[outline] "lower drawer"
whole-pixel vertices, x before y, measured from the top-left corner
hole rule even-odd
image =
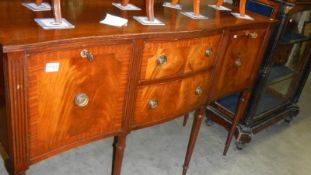
[[[151,85],[143,86],[139,88],[135,106],[134,118],[131,125],[135,128],[144,126],[151,125],[169,120],[177,117],[183,114],[196,109],[201,105],[205,103],[207,97],[210,77],[210,73],[201,73],[201,74],[183,79],[162,83]]]

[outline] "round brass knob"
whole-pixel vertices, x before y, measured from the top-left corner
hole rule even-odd
[[[80,94],[76,95],[74,101],[76,106],[77,105],[79,107],[83,107],[87,106],[87,105],[89,101],[89,97],[84,93],[78,93]]]
[[[248,35],[250,38],[255,39],[259,36],[258,35],[256,32],[250,32]]]
[[[210,56],[214,53],[213,52],[212,48],[208,48],[207,50],[206,48],[205,55],[205,56],[209,57]]]
[[[238,67],[240,67],[242,64],[241,59],[239,57],[235,60],[234,64]]]
[[[164,55],[162,55],[158,57],[157,62],[158,65],[163,65],[167,63],[167,57]]]
[[[196,88],[195,91],[195,95],[197,96],[201,96],[203,92],[203,88],[200,86]]]
[[[92,54],[92,53],[85,49],[80,52],[80,56],[83,58],[87,58],[89,61],[93,61],[94,59],[93,55]]]
[[[158,107],[158,100],[153,99],[149,101],[148,104],[148,105],[150,109],[154,109]]]

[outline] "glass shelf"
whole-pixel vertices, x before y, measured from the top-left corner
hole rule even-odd
[[[306,41],[310,40],[310,37],[308,37],[302,34],[293,32],[286,32],[281,39],[280,44],[286,45],[287,44],[292,44]]]
[[[281,81],[286,80],[294,76],[295,74],[295,72],[293,70],[286,66],[282,65],[274,65],[272,68],[268,78],[268,83],[269,85],[277,83]]]

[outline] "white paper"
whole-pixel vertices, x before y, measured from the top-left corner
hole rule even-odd
[[[68,22],[66,19],[62,18],[62,20],[60,24],[56,23],[55,22],[55,18],[35,18],[34,20],[44,29],[48,30],[51,29],[71,29],[75,27],[75,26]]]
[[[51,5],[48,3],[44,2],[42,3],[39,5],[38,5],[35,3],[22,3],[22,5],[33,11],[50,11],[51,9]]]
[[[255,20],[253,18],[248,15],[242,16],[241,17],[240,13],[237,13],[231,12],[232,15],[237,18],[241,19],[250,20]]]
[[[216,10],[227,11],[232,11],[232,10],[224,6],[221,6],[217,7],[217,5],[209,5],[210,7],[216,9]]]
[[[193,19],[207,19],[209,18],[205,16],[200,14],[199,16],[198,14],[198,16],[193,13],[195,12],[181,12],[182,14]]]
[[[124,6],[120,3],[112,3],[112,5],[120,9],[121,10],[130,10],[128,11],[133,10],[142,10],[140,8],[132,4],[130,4],[130,3],[125,6]]]
[[[154,19],[153,21],[149,21],[147,17],[143,16],[133,16],[134,19],[143,25],[165,25],[163,22],[155,18]]]
[[[173,5],[172,3],[168,2],[164,2],[163,5],[165,7],[171,8],[179,10],[182,10],[182,6],[179,4]]]
[[[127,26],[128,21],[127,19],[112,15],[107,13],[107,14],[104,20],[100,21],[101,24],[104,24],[113,26],[118,27]]]
[[[50,72],[58,72],[59,71],[60,63],[56,62],[54,63],[47,63],[45,67],[45,72],[49,73]]]

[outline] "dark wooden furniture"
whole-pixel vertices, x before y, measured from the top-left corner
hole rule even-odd
[[[77,27],[75,29],[63,30],[44,30],[34,22],[33,17],[52,17],[54,12],[32,12],[22,6],[18,0],[7,0],[0,3],[0,41],[1,45],[0,90],[1,103],[0,128],[0,140],[7,153],[6,166],[11,175],[22,175],[33,164],[65,151],[90,142],[111,136],[115,136],[113,175],[119,175],[127,136],[131,131],[166,122],[195,110],[196,114],[185,160],[183,174],[186,174],[204,112],[204,107],[212,101],[236,91],[243,91],[247,94],[252,85],[270,34],[274,21],[256,14],[251,14],[255,20],[240,20],[233,17],[226,12],[216,11],[208,7],[208,4],[201,4],[202,14],[209,16],[210,20],[192,20],[173,9],[163,9],[162,2],[156,2],[154,8],[158,18],[166,24],[165,26],[143,26],[131,19],[135,15],[144,16],[145,11],[127,12],[121,11],[111,5],[111,1],[79,1],[79,6],[73,6],[67,1],[62,2],[62,15]],[[99,24],[105,12],[128,18],[129,22],[127,27],[117,28]],[[191,1],[183,0],[184,10],[192,10]],[[144,1],[132,1],[137,6],[144,7]],[[242,103],[248,102],[248,94]]]
[[[289,122],[298,114],[299,110],[297,103],[302,90],[310,71],[311,58],[311,30],[307,27],[311,17],[311,1],[293,1],[289,2],[285,1],[274,1],[260,0],[260,3],[263,3],[272,8],[271,13],[265,10],[259,11],[256,9],[249,9],[265,15],[270,14],[269,16],[279,19],[280,21],[274,32],[275,37],[271,38],[270,42],[261,70],[258,75],[255,87],[252,91],[252,97],[250,103],[245,110],[243,118],[237,128],[236,136],[238,149],[242,149],[244,143],[250,142],[253,135],[265,128],[281,120]],[[208,107],[207,114],[209,119],[220,124],[229,130],[233,124],[232,116],[239,112],[236,108],[241,94],[232,93],[231,94],[218,100]],[[253,4],[257,0],[251,0]],[[255,7],[253,6],[245,6],[248,7]]]

